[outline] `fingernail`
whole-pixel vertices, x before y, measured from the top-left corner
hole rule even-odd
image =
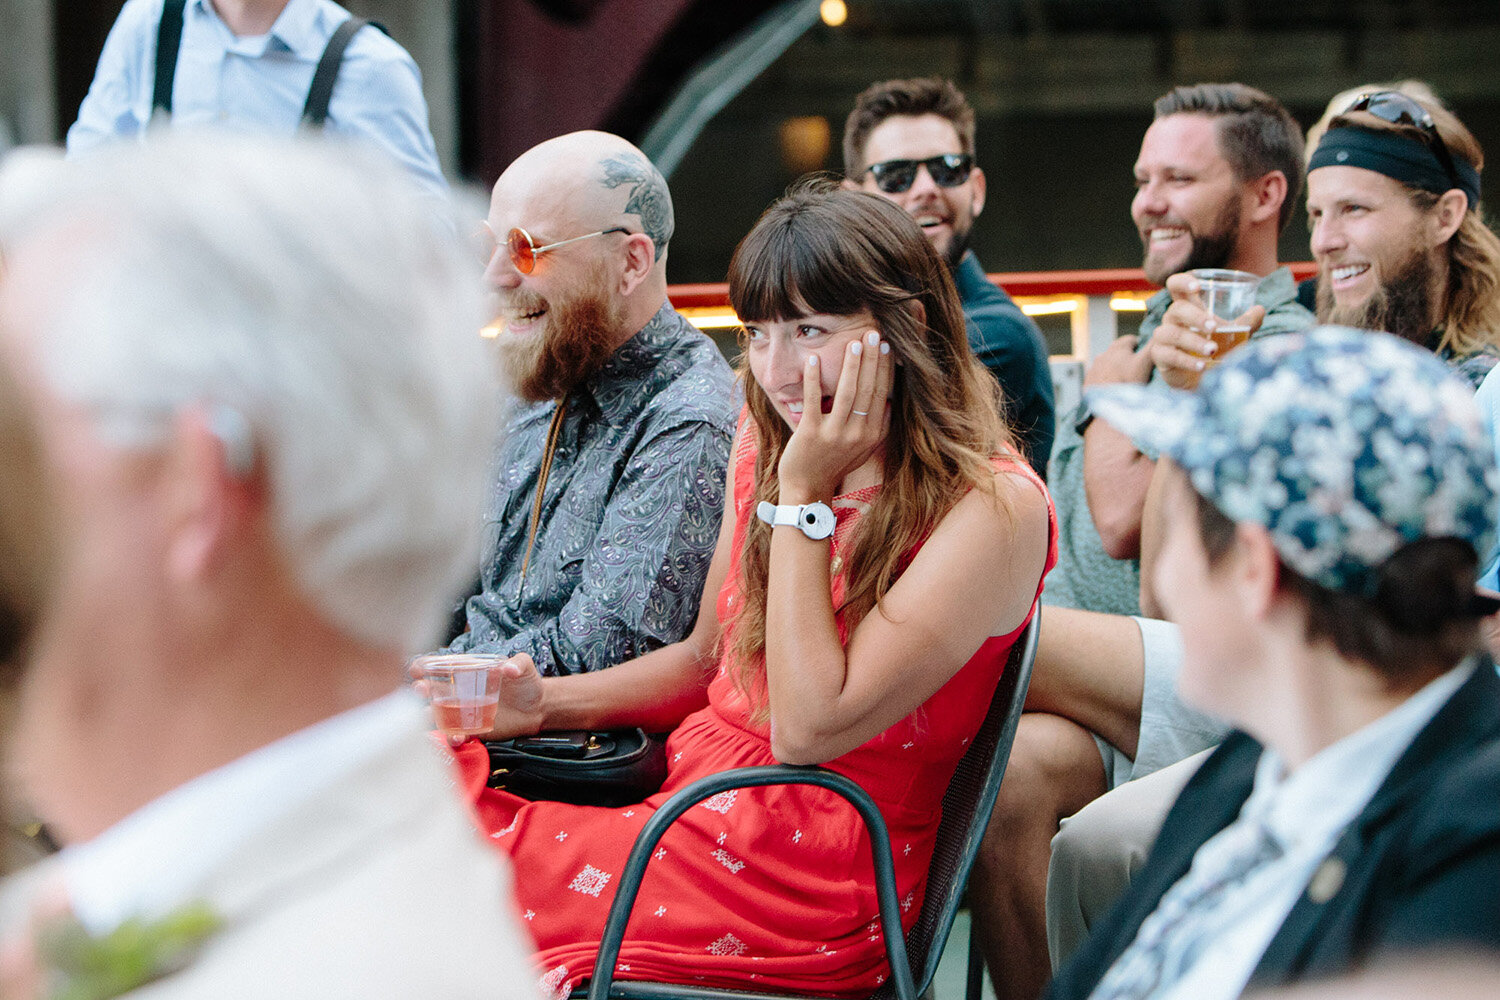
[[[1207,332],[1211,332],[1216,329],[1216,318],[1210,317],[1204,321],[1204,330]]]
[[[819,360],[817,355],[810,355],[807,361],[807,367],[812,368],[818,368]]]
[[[862,353],[862,348],[860,343],[856,341],[851,343],[849,347],[849,353],[854,356],[858,356]]]
[[[888,342],[882,342],[880,345],[880,352],[882,355],[886,355],[890,353],[890,346]]]
[[[879,341],[879,335],[877,331],[870,331],[866,336],[866,340],[873,348]]]

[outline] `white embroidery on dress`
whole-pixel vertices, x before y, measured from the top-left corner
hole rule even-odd
[[[491,838],[498,838],[508,834],[514,831],[517,821],[514,817],[510,824],[503,828],[491,834]]]
[[[709,954],[721,957],[736,957],[744,955],[748,950],[748,945],[739,939],[731,933],[727,933],[705,949]]]
[[[722,846],[726,842],[727,838],[727,833],[721,831],[718,835],[716,841],[718,845]]]
[[[657,860],[663,859],[667,853],[664,848],[658,848],[653,854],[653,858]]]
[[[904,845],[903,850],[903,855],[905,856],[910,854],[911,849],[911,845],[909,843]]]
[[[622,813],[624,818],[632,818],[635,814],[634,810],[627,810]]]
[[[590,865],[585,865],[582,871],[578,873],[568,887],[583,894],[598,897],[602,891],[606,887],[612,876]]]
[[[658,906],[655,912],[655,916],[660,917],[664,916],[667,911],[665,906]]]
[[[725,815],[733,806],[738,794],[738,789],[716,794],[706,799],[700,804],[703,808]]]
[[[901,907],[904,912],[909,911],[914,902],[914,891],[910,891],[901,901]]]
[[[543,996],[560,1000],[569,996],[571,992],[571,981],[568,977],[568,969],[566,965],[559,965],[542,976],[538,982]]]
[[[745,863],[721,848],[715,850],[711,855],[717,860],[727,869],[732,873],[738,874],[740,870],[744,868]]]
[[[566,840],[569,834],[565,831],[559,831],[555,836],[555,840],[562,842]]]
[[[793,838],[794,843],[799,843],[803,835],[801,830],[797,829],[794,833]]]
[[[534,920],[535,914],[534,910],[527,909],[523,915],[523,919],[529,921]]]
[[[915,743],[911,741],[902,744],[902,749],[910,749],[914,747]]]

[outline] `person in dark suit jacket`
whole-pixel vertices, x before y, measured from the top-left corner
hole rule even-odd
[[[1500,911],[1493,900],[1500,862],[1500,678],[1479,650],[1479,621],[1498,606],[1472,590],[1478,558],[1495,534],[1497,476],[1494,457],[1468,387],[1431,354],[1388,335],[1325,327],[1253,344],[1210,371],[1196,395],[1142,385],[1090,391],[1094,412],[1173,461],[1156,587],[1184,638],[1183,697],[1239,727],[1192,778],[1172,808],[1152,853],[1129,891],[1049,988],[1050,998],[1231,998],[1256,988],[1349,972],[1374,959],[1435,948],[1500,948]]]

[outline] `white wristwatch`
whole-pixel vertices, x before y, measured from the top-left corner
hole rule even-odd
[[[831,508],[826,504],[821,502],[799,505],[774,505],[767,501],[763,501],[758,504],[756,512],[759,519],[773,526],[795,526],[811,539],[818,540],[828,538],[835,530],[836,518]]]

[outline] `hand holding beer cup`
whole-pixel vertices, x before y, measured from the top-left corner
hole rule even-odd
[[[1152,361],[1168,385],[1181,389],[1194,389],[1203,371],[1229,350],[1245,342],[1264,320],[1265,309],[1253,302],[1260,279],[1251,273],[1224,269],[1198,269],[1171,276],[1166,285],[1174,300],[1148,343]]]

